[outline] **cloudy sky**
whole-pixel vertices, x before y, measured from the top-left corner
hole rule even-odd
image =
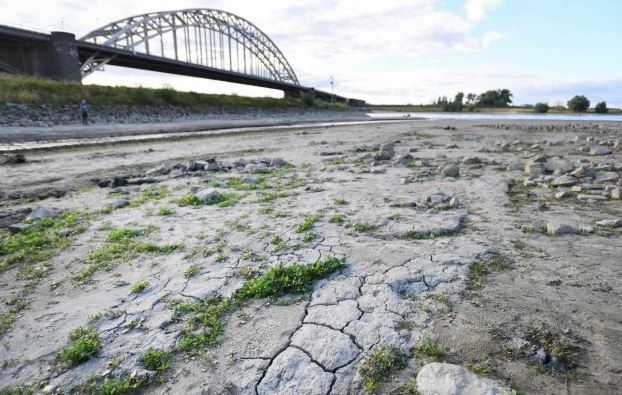
[[[618,48],[622,38],[622,0],[427,0],[226,0],[179,0],[172,2],[101,0],[78,1],[70,0],[0,0],[0,24],[13,25],[40,31],[63,30],[73,32],[79,37],[100,26],[131,15],[163,10],[189,8],[217,8],[232,12],[251,21],[273,39],[291,63],[303,85],[329,90],[329,76],[334,76],[336,92],[345,96],[361,98],[373,103],[427,103],[441,95],[451,96],[460,91],[477,93],[488,89],[507,88],[514,92],[516,104],[543,101],[559,105],[575,94],[584,94],[594,102],[605,100],[611,105],[622,106],[622,51]],[[272,91],[211,81],[109,67],[84,80],[88,83],[158,86],[169,84],[181,90],[259,95],[275,95]]]

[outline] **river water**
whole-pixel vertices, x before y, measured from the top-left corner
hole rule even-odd
[[[526,120],[549,121],[567,121],[616,122],[622,122],[622,115],[604,114],[541,114],[519,113],[491,113],[471,112],[467,113],[437,112],[415,112],[411,113],[397,112],[375,112],[367,114],[371,117],[376,118],[406,118],[410,116],[412,118],[423,118],[433,120]]]

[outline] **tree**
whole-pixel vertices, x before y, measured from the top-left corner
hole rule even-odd
[[[446,102],[442,104],[443,111],[452,112],[461,112],[463,109],[463,103],[464,93],[460,92],[455,96],[454,101],[450,102]]]
[[[602,114],[606,114],[608,111],[607,105],[605,101],[603,101],[596,104],[595,108],[595,112],[598,113]]]
[[[549,105],[546,103],[536,103],[535,108],[534,106],[534,111],[538,113],[547,113],[549,110]]]
[[[512,103],[512,99],[513,95],[508,89],[501,89],[497,90],[490,90],[485,92],[480,95],[478,100],[477,105],[483,107],[506,107]]]
[[[581,95],[577,95],[570,99],[567,103],[568,108],[575,112],[585,112],[589,109],[590,103],[590,102],[585,96]]]

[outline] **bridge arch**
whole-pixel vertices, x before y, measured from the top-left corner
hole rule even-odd
[[[134,16],[110,23],[85,35],[80,40],[101,45],[213,68],[295,85],[300,85],[295,72],[281,51],[269,37],[249,21],[234,14],[222,10],[201,8],[158,12]],[[87,76],[110,61],[110,59],[92,56],[82,64],[82,77]]]

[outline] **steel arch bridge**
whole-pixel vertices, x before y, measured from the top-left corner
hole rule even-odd
[[[259,78],[299,86],[299,81],[293,69],[283,54],[271,39],[258,28],[247,20],[228,12],[214,9],[187,9],[183,10],[158,12],[134,16],[113,22],[89,33],[79,40],[135,53],[139,53]],[[81,68],[82,76],[86,77],[114,59],[96,52],[83,62]]]

